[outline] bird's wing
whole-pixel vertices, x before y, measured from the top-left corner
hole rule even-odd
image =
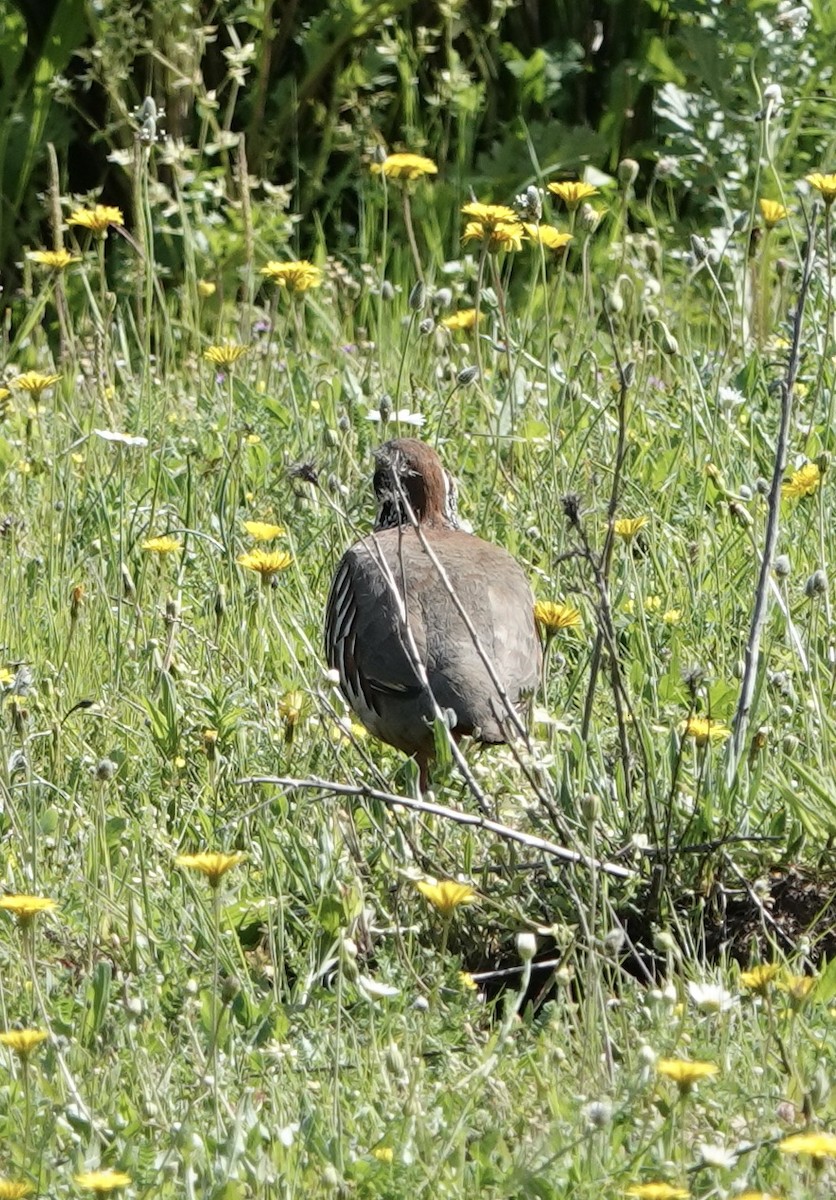
[[[398,564],[391,562],[380,540],[386,535],[376,535],[349,549],[338,564],[327,603],[325,637],[329,666],[338,671],[343,692],[359,716],[369,710],[381,716],[381,705],[387,697],[411,698],[419,696],[423,689],[409,652],[403,618],[404,610],[400,592],[396,595]],[[420,613],[410,605],[409,625],[420,662],[426,661],[426,637]]]

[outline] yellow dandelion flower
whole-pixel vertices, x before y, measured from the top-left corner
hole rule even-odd
[[[11,686],[15,679],[15,672],[5,667],[0,667],[0,689]]]
[[[346,718],[339,718],[329,730],[330,740],[336,745],[350,745],[354,742],[365,740],[368,736],[368,731],[359,722],[351,721]]]
[[[444,918],[449,918],[457,907],[472,903],[477,900],[477,894],[473,888],[465,884],[450,880],[433,883],[421,880],[416,885],[421,894],[439,911]]]
[[[217,286],[215,282],[203,279],[199,279],[196,286],[199,297],[206,299],[211,297],[217,292]]]
[[[181,549],[181,544],[178,539],[167,535],[149,538],[141,543],[141,549],[146,552],[156,554],[162,556],[177,552]]]
[[[820,486],[822,475],[819,465],[814,462],[807,462],[800,468],[792,473],[790,479],[782,484],[781,492],[782,498],[799,498],[814,494]]]
[[[107,1193],[124,1188],[130,1185],[132,1181],[131,1176],[123,1172],[110,1169],[101,1169],[94,1171],[80,1173],[74,1176],[75,1183],[81,1188],[100,1194]]]
[[[27,258],[31,261],[57,271],[62,271],[72,264],[82,261],[80,257],[73,255],[64,249],[48,251],[40,250],[27,252]]]
[[[287,726],[295,726],[300,720],[306,701],[305,693],[300,690],[296,689],[285,694],[278,703],[278,714]]]
[[[250,346],[231,343],[219,345],[211,345],[205,350],[203,356],[206,361],[218,367],[229,368],[249,351]]]
[[[205,755],[211,760],[215,759],[219,734],[218,730],[210,728],[205,728],[202,734],[202,745]]]
[[[759,199],[759,205],[763,221],[767,229],[771,230],[782,220],[786,219],[788,215],[788,211],[783,204],[767,199]]]
[[[664,624],[670,625],[679,623],[682,616],[682,609],[671,608],[662,613],[661,619]]]
[[[465,991],[474,992],[478,991],[478,986],[471,973],[464,971],[460,971],[458,974],[458,980],[462,987]]]
[[[657,1074],[674,1082],[683,1092],[689,1089],[697,1082],[710,1078],[719,1073],[718,1065],[710,1062],[689,1060],[673,1058],[662,1058],[657,1060],[656,1067]]]
[[[735,1200],[782,1200],[782,1198],[771,1193],[754,1190],[749,1190],[737,1195]]]
[[[7,1046],[23,1060],[27,1060],[34,1049],[47,1039],[49,1035],[45,1031],[34,1029],[8,1030],[0,1034],[0,1044]]]
[[[830,173],[824,174],[819,172],[815,172],[805,176],[806,181],[815,189],[820,192],[825,202],[828,207],[836,198],[836,173]]]
[[[825,1158],[836,1158],[836,1134],[824,1132],[806,1132],[787,1137],[779,1143],[779,1149],[782,1153],[796,1155],[805,1155],[821,1160]]]
[[[461,208],[462,214],[473,219],[477,223],[491,228],[497,225],[514,224],[519,222],[519,218],[516,212],[508,206],[502,205],[487,204],[479,202],[470,202]]]
[[[570,605],[549,601],[536,601],[534,608],[534,614],[536,622],[548,637],[560,630],[578,628],[581,624],[581,615],[578,609]]]
[[[461,239],[464,244],[476,240],[485,242],[491,251],[521,251],[525,231],[521,223],[502,223],[490,226],[475,221],[467,224]]]
[[[550,192],[564,202],[570,210],[576,209],[581,202],[599,193],[597,188],[584,182],[576,181],[567,181],[565,182],[551,183],[547,185]]]
[[[679,731],[684,737],[692,737],[698,747],[703,747],[707,745],[725,741],[731,734],[731,730],[723,722],[700,716],[693,715],[679,725]]]
[[[175,860],[176,865],[185,869],[195,870],[204,875],[212,888],[217,888],[223,876],[230,870],[245,860],[246,856],[242,851],[229,854],[220,852],[203,852],[195,854],[182,854],[177,856]]]
[[[476,308],[468,308],[459,310],[447,317],[442,319],[440,323],[442,327],[452,331],[468,331],[473,329],[476,325],[478,317]]]
[[[542,244],[545,248],[557,252],[563,250],[573,238],[571,234],[560,231],[550,225],[538,225],[525,223],[524,227],[530,239],[534,243]]]
[[[236,560],[238,564],[246,569],[260,574],[265,585],[279,572],[287,568],[292,563],[292,557],[289,553],[282,551],[268,551],[258,548],[240,555]]]
[[[10,894],[0,897],[0,909],[4,909],[16,917],[21,925],[29,925],[38,914],[53,910],[56,906],[56,902],[48,898],[25,894]]]
[[[438,170],[437,166],[430,158],[407,152],[401,152],[388,155],[382,162],[371,163],[371,173],[380,174],[386,178],[411,182],[429,176],[437,174]]]
[[[372,1150],[372,1156],[379,1161],[390,1165],[394,1160],[394,1148],[382,1146],[383,1147],[377,1147]]]
[[[789,974],[778,980],[778,985],[780,989],[787,992],[792,1002],[799,1005],[807,999],[816,986],[817,982],[816,976]]]
[[[302,292],[321,285],[323,274],[322,270],[306,260],[291,261],[287,262],[271,260],[260,270],[260,274],[279,286],[285,288],[291,292]]]
[[[266,522],[249,520],[243,522],[244,528],[249,535],[256,541],[260,542],[273,540],[283,535],[286,531],[282,526]]]
[[[34,1189],[32,1185],[27,1182],[9,1179],[0,1177],[0,1200],[20,1200],[31,1193]]]
[[[642,1184],[636,1184],[626,1189],[626,1194],[644,1200],[687,1200],[690,1194],[688,1190],[683,1188],[674,1186],[662,1181],[655,1181]]]
[[[55,373],[46,374],[36,371],[28,371],[17,376],[9,381],[12,389],[24,391],[30,395],[35,404],[39,403],[42,393],[60,380],[62,375]]]
[[[122,211],[118,207],[101,205],[97,204],[93,209],[78,209],[71,214],[68,220],[68,225],[86,228],[99,237],[106,237],[109,226],[124,224],[124,217]]]
[[[648,523],[648,517],[644,515],[631,518],[621,518],[616,520],[613,525],[614,533],[628,543],[633,541],[636,536]]]
[[[759,964],[749,970],[741,972],[739,979],[740,986],[746,989],[762,995],[766,993],[770,985],[775,982],[781,973],[782,968],[777,964]]]

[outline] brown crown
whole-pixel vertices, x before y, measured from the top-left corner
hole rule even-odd
[[[417,439],[399,438],[386,443],[375,452],[376,467],[373,484],[380,508],[374,528],[381,529],[410,523],[413,519],[422,525],[456,528],[454,484],[434,449]]]

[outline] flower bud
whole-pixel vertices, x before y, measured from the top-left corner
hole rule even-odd
[[[626,189],[630,188],[635,182],[638,176],[639,170],[639,165],[636,160],[629,158],[625,158],[618,164],[617,173],[617,177],[620,184]]]
[[[77,585],[73,587],[71,594],[70,617],[71,622],[74,623],[77,621],[84,598],[84,589],[83,585]]]
[[[595,793],[586,793],[581,797],[580,806],[581,814],[588,826],[594,824],[598,819],[600,815],[600,799]]]
[[[676,338],[670,331],[664,322],[660,321],[658,323],[662,331],[662,349],[665,354],[672,357],[678,355],[679,351],[679,344]]]
[[[414,312],[419,312],[423,309],[426,298],[426,290],[423,282],[419,279],[413,286],[409,294],[408,301],[409,309]]]
[[[822,569],[818,569],[810,575],[805,584],[804,591],[805,595],[808,599],[812,599],[824,594],[827,590],[827,578],[826,574]]]
[[[214,601],[213,609],[215,617],[219,621],[222,619],[226,611],[226,596],[224,587],[221,583],[217,589]]]
[[[700,263],[708,259],[709,251],[708,245],[702,237],[696,234],[691,234],[690,241],[691,250],[697,262]]]
[[[431,316],[427,316],[420,321],[419,326],[419,332],[424,336],[431,334],[435,328],[435,319]]]
[[[728,506],[730,514],[737,524],[744,528],[748,528],[752,526],[754,522],[753,517],[742,503],[736,500],[730,500]]]
[[[578,222],[583,230],[589,233],[594,233],[601,221],[602,214],[589,203],[583,203],[578,214]]]
[[[116,774],[118,770],[118,765],[111,759],[104,757],[96,765],[94,773],[95,777],[98,782],[109,782]]]
[[[529,932],[520,932],[516,938],[516,946],[520,959],[524,962],[529,962],[533,957],[536,951],[536,939],[534,934]]]
[[[786,555],[779,555],[775,560],[773,569],[776,577],[782,580],[788,578],[791,572],[790,558]]]
[[[462,387],[468,386],[478,378],[479,372],[478,366],[474,365],[470,365],[461,369],[456,376],[456,380],[457,386]]]

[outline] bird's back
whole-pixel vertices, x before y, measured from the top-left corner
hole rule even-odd
[[[431,751],[433,706],[413,661],[416,653],[438,707],[455,712],[455,731],[488,742],[502,742],[513,729],[513,721],[451,593],[457,597],[479,639],[480,646],[510,704],[519,711],[536,687],[542,654],[534,623],[532,593],[522,569],[504,549],[456,529],[434,529],[427,539],[433,554],[428,554],[413,526],[399,526],[374,533],[349,549],[339,565],[329,598],[325,632],[330,666],[338,668],[343,691],[355,712],[374,734],[409,753]],[[436,556],[447,582],[432,560]]]

